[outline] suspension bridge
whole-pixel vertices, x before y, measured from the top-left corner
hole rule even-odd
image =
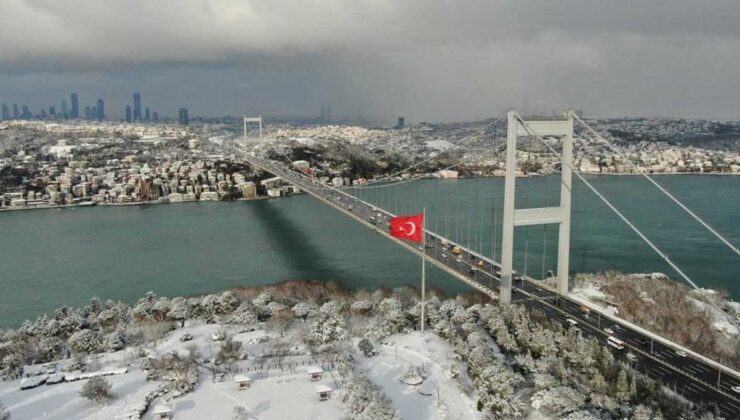
[[[671,387],[690,401],[715,407],[725,418],[740,418],[740,372],[694,352],[636,325],[608,314],[587,302],[568,295],[572,175],[576,176],[612,211],[691,286],[697,287],[690,277],[586,179],[573,168],[573,135],[574,121],[579,123],[629,163],[620,151],[569,110],[559,118],[528,120],[511,111],[444,150],[403,170],[365,185],[349,189],[336,188],[321,182],[287,163],[275,161],[244,152],[240,147],[233,149],[249,164],[281,178],[358,222],[382,235],[501,304],[518,303],[531,310],[537,310],[568,328],[578,328],[583,336],[594,337],[602,343],[614,347],[614,337],[620,348],[615,355],[651,377]],[[398,176],[414,169],[450,150],[465,145],[504,119],[507,119],[506,142],[498,145],[506,148],[506,167],[500,261],[496,261],[495,239],[492,256],[482,255],[482,249],[475,250],[469,245],[453,240],[427,228],[424,232],[426,247],[421,247],[389,235],[389,220],[396,215],[367,198],[366,191],[411,183],[424,177],[420,175],[398,180]],[[558,206],[516,209],[516,165],[517,141],[520,136],[538,141],[561,161],[559,201]],[[546,225],[558,224],[558,249],[556,287],[551,289],[527,275],[513,270],[514,228],[521,226]],[[634,165],[635,171],[646,177],[657,188],[738,255],[740,251],[718,232],[651,178]],[[561,147],[553,146],[552,138],[560,139]],[[494,142],[491,149],[500,150]],[[462,161],[446,169],[461,165]]]

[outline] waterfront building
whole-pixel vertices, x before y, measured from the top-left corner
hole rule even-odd
[[[125,112],[125,118],[126,122],[132,122],[132,109],[130,105],[126,105]]]
[[[2,106],[2,119],[5,120],[9,120],[10,118],[9,108],[7,103],[3,103]]]

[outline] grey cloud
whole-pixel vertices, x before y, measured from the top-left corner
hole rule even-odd
[[[322,104],[333,104],[335,113],[389,119],[402,113],[411,120],[468,119],[490,116],[511,106],[520,107],[526,95],[533,111],[572,106],[597,115],[664,115],[738,117],[740,88],[735,75],[740,72],[740,5],[735,1],[648,0],[644,1],[528,1],[361,0],[347,1],[291,0],[220,0],[101,1],[2,0],[0,8],[0,101],[30,98],[40,105],[74,88],[90,96],[104,96],[115,100],[108,108],[120,113],[131,91],[140,90],[158,107],[172,114],[180,104],[204,114],[259,112],[269,115],[308,115]]]

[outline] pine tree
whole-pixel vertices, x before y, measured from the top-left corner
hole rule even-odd
[[[626,370],[624,369],[620,369],[618,376],[617,382],[615,386],[615,396],[619,402],[625,403],[629,400],[630,396],[630,388]]]

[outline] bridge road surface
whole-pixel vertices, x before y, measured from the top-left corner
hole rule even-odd
[[[727,419],[740,419],[740,393],[733,391],[732,387],[740,387],[740,379],[724,370],[720,375],[718,368],[689,354],[682,356],[676,353],[676,349],[652,338],[649,334],[639,331],[620,320],[593,311],[585,314],[581,309],[582,303],[558,295],[553,291],[542,287],[518,273],[513,274],[512,301],[532,310],[538,310],[569,328],[568,319],[576,320],[581,334],[586,337],[593,337],[606,346],[609,335],[603,328],[611,328],[614,337],[624,341],[625,349],[620,351],[613,347],[615,356],[629,363],[626,356],[628,352],[635,356],[634,366],[650,377],[672,387],[689,401],[716,406],[720,413]],[[394,216],[385,210],[338,190],[319,183],[307,176],[278,163],[248,155],[243,157],[248,162],[297,186],[302,190],[332,206],[421,255],[421,246],[416,247],[389,236],[389,219]],[[426,228],[426,259],[496,300],[500,283],[500,265],[462,246],[437,235]],[[455,245],[461,249],[460,255],[455,255],[450,251]],[[446,248],[442,243],[445,239],[448,243]],[[477,265],[483,260],[482,266]]]

